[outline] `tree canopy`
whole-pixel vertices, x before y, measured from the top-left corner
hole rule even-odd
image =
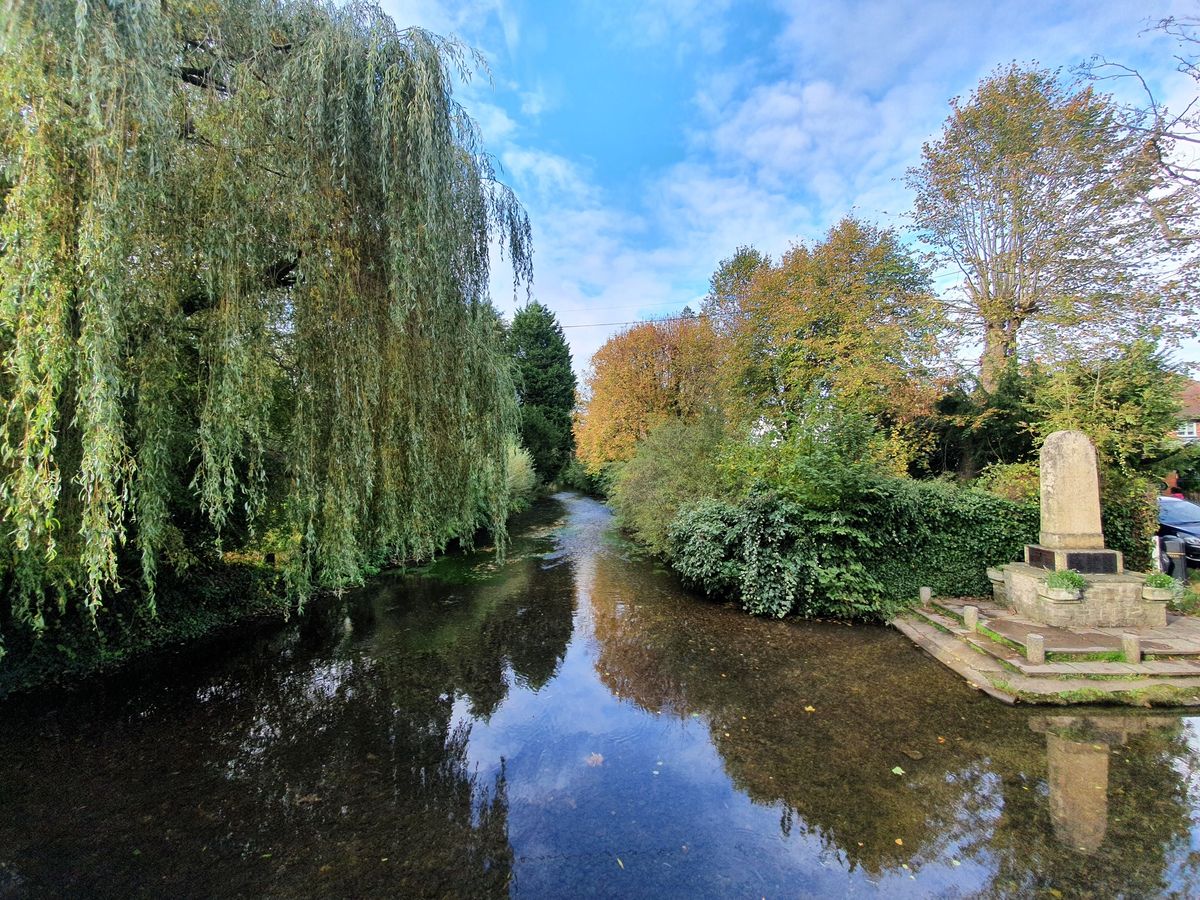
[[[718,339],[706,317],[692,316],[673,320],[651,321],[628,328],[608,340],[592,357],[592,367],[585,384],[586,407],[574,422],[578,457],[593,474],[613,462],[630,459],[637,444],[657,426],[672,418],[691,420],[721,408],[722,377],[720,373]]]
[[[535,301],[518,310],[508,330],[507,345],[513,360],[520,407],[520,440],[531,455],[537,475],[547,483],[557,478],[572,457],[574,450],[571,417],[575,402],[576,383],[570,351],[554,313],[547,307]]]
[[[11,619],[41,628],[47,597],[83,595],[91,614],[124,582],[134,549],[151,603],[158,565],[180,522],[206,522],[214,538],[258,521],[281,532],[294,589],[353,583],[372,560],[426,556],[455,536],[469,538],[480,525],[503,531],[507,446],[517,414],[500,321],[487,297],[489,239],[501,240],[521,281],[530,277],[529,225],[513,194],[497,182],[475,126],[451,96],[454,77],[471,73],[472,59],[458,44],[396,24],[372,2],[326,3],[317,0],[66,4],[53,0],[10,0],[0,23],[0,183],[4,192],[0,239],[0,495],[6,527],[0,541],[0,573]]]
[[[963,275],[961,313],[983,331],[982,385],[991,392],[1022,341],[1045,352],[1095,347],[1156,334],[1169,320],[1195,313],[1197,296],[1193,277],[1196,206],[1194,193],[1159,166],[1156,149],[1124,121],[1113,102],[1090,87],[1076,89],[1063,83],[1056,72],[1013,65],[1000,69],[982,82],[966,102],[954,101],[940,138],[924,146],[921,164],[909,172],[908,184],[916,193],[914,217],[923,234]]]
[[[932,366],[936,362],[943,324],[926,269],[900,242],[895,233],[849,217],[832,227],[822,241],[794,246],[776,265],[761,263],[747,285],[733,331],[732,368],[738,381],[734,390],[752,418],[783,427],[815,390],[848,407],[880,416],[890,424],[908,421],[928,410],[933,400]]]

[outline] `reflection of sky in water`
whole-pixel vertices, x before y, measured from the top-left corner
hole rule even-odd
[[[150,883],[181,895],[378,896],[947,896],[1197,894],[1200,718],[1147,717],[1133,710],[1013,710],[981,697],[891,631],[756,620],[684,594],[673,580],[616,540],[605,508],[567,495],[537,509],[503,567],[484,555],[445,559],[424,576],[380,580],[348,613],[336,606],[255,647],[184,670],[105,709],[82,708],[38,721],[36,739],[0,729],[0,799],[14,814],[0,818],[0,896],[14,884],[42,886],[41,894],[129,893]],[[1083,835],[1101,842],[1086,853],[1063,842]]]

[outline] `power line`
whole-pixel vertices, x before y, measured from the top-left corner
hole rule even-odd
[[[703,318],[708,318],[706,314],[700,313],[689,316],[679,316],[637,320],[633,321],[617,322],[585,323],[561,325],[562,329],[575,328],[608,327],[629,325],[652,324],[665,322],[688,321]]]

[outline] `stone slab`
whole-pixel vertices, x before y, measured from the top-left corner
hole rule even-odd
[[[1053,549],[1100,549],[1104,547],[1101,523],[1098,471],[1094,446],[1085,433],[1075,430],[1053,432],[1045,440],[1040,452],[1041,545]]]

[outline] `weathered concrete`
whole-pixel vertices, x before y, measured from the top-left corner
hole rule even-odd
[[[1039,543],[1049,549],[1104,549],[1101,521],[1098,474],[1095,450],[1089,438],[1080,431],[1058,431],[1048,436],[1040,452],[1041,529]]]
[[[1108,627],[1163,627],[1166,623],[1166,604],[1144,600],[1142,594],[1145,576],[1136,573],[1085,576],[1088,583],[1082,599],[1060,599],[1044,589],[1046,571],[1019,562],[1004,567],[1006,591],[1010,606],[1018,615],[1053,626],[1067,628]]]
[[[1005,590],[1005,585],[1004,574],[1002,568],[994,567],[988,567],[986,573],[992,587],[992,594],[993,600],[997,605],[1004,606],[1008,605],[1007,596]]]
[[[963,607],[963,619],[965,628],[970,632],[974,632],[978,630],[979,611],[978,607],[971,605],[967,605]]]
[[[1042,665],[1045,661],[1045,653],[1044,636],[1037,633],[1029,633],[1026,639],[1026,658],[1028,662],[1034,665]]]
[[[1122,649],[1126,663],[1139,664],[1142,660],[1142,654],[1139,635],[1132,633],[1126,633],[1122,635]]]
[[[1200,707],[1200,658],[1144,661],[1138,665],[1086,659],[1071,662],[1035,663],[1005,644],[991,640],[982,634],[967,632],[959,621],[940,615],[935,609],[921,608],[899,616],[890,622],[917,645],[964,678],[969,685],[1007,703],[1022,702],[1057,704],[1112,702],[1141,706]],[[1051,647],[1051,640],[1037,641],[1035,632],[1026,632],[1021,650],[1034,649],[1033,658]],[[1188,620],[1183,629],[1190,637],[1181,640],[1195,651],[1200,651],[1196,620]],[[999,622],[988,618],[988,629],[1002,630]],[[1172,630],[1181,627],[1182,617],[1173,617]],[[1119,647],[1119,631],[1113,636]]]

